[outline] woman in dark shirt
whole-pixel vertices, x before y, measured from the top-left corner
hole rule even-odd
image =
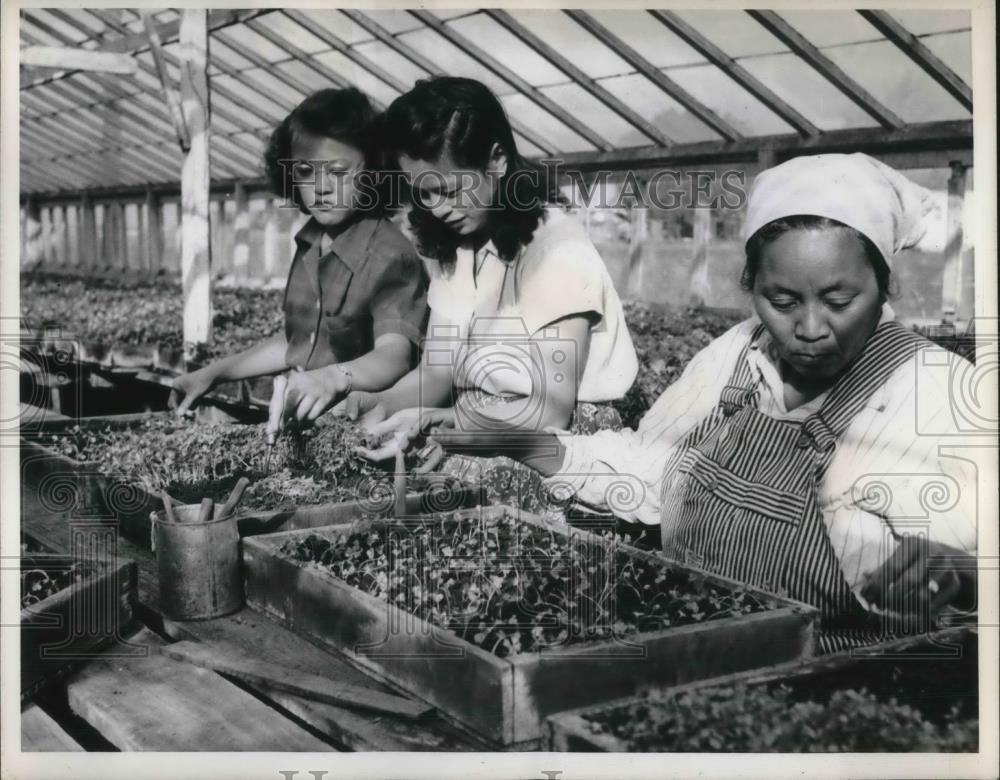
[[[177,378],[172,386],[183,399],[176,409],[183,414],[193,402],[220,383],[292,370],[286,392],[285,413],[312,421],[353,389],[380,390],[390,386],[410,369],[426,322],[426,271],[410,243],[385,214],[386,200],[379,196],[370,173],[378,167],[374,110],[365,96],[356,89],[325,90],[313,94],[296,107],[273,133],[264,160],[273,191],[312,217],[295,237],[296,248],[284,294],[285,330],[260,344]]]

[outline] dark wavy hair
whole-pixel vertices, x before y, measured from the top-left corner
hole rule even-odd
[[[401,155],[434,163],[447,151],[457,164],[482,171],[487,167],[494,144],[498,144],[507,158],[507,172],[498,182],[496,210],[491,212],[486,229],[501,258],[510,263],[531,239],[544,214],[545,204],[560,201],[554,188],[550,188],[545,169],[526,160],[518,151],[509,120],[499,100],[484,84],[472,79],[455,77],[436,77],[418,81],[411,90],[394,100],[385,113],[383,127],[388,160],[396,162]],[[411,196],[410,224],[421,254],[446,263],[453,262],[461,237],[439,220],[415,198]]]
[[[884,303],[893,293],[892,285],[893,281],[890,269],[881,252],[868,237],[851,227],[833,219],[812,215],[792,215],[768,223],[755,232],[746,242],[746,261],[740,280],[741,287],[746,291],[752,291],[760,266],[761,256],[764,246],[790,231],[842,228],[851,232],[860,242],[875,275],[881,299]]]
[[[324,89],[311,94],[290,112],[272,134],[264,154],[265,173],[273,193],[292,202],[303,212],[307,213],[292,182],[291,166],[281,163],[290,159],[293,141],[302,134],[330,138],[357,148],[364,156],[365,166],[359,187],[368,188],[371,195],[362,208],[368,211],[383,211],[389,199],[382,196],[382,177],[378,175],[384,167],[384,154],[380,143],[379,116],[366,95],[354,87],[342,89]]]

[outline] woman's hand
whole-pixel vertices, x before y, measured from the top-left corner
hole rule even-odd
[[[388,437],[383,445],[375,449],[363,448],[358,449],[359,454],[369,459],[378,461],[393,457],[400,452],[406,452],[414,442],[432,432],[445,428],[454,428],[455,414],[454,409],[427,409],[413,408],[400,411],[370,429],[371,435],[379,439]],[[442,450],[439,455],[430,462],[423,463],[415,471],[420,474],[430,470],[439,463],[444,454]]]
[[[176,415],[181,416],[187,413],[194,402],[214,388],[218,381],[217,369],[211,364],[195,371],[184,374],[175,378],[171,385],[171,392],[168,405],[175,409]]]
[[[861,596],[880,611],[902,620],[911,622],[933,617],[947,607],[969,610],[975,607],[976,595],[976,563],[973,557],[959,550],[915,536],[902,536],[895,552],[882,566],[871,575],[861,590]]]
[[[285,398],[286,417],[293,417],[298,421],[314,421],[336,403],[348,388],[349,380],[345,373],[334,365],[318,369],[303,371],[294,371],[289,374]],[[289,409],[295,409],[290,414]]]
[[[379,394],[365,391],[352,391],[348,396],[331,410],[332,414],[345,417],[350,420],[358,422],[361,427],[370,432],[374,426],[384,421],[388,415],[386,410],[380,399]]]

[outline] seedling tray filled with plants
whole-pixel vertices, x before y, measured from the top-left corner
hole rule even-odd
[[[955,628],[928,636],[911,638],[827,656],[807,663],[736,675],[554,715],[549,719],[550,747],[553,751],[612,752],[977,752],[978,748],[978,639],[976,630]]]
[[[20,562],[21,586],[20,634],[21,638],[21,683],[22,699],[29,698],[48,684],[62,676],[75,665],[122,636],[131,619],[136,590],[136,568],[134,562],[121,558],[105,564],[96,561],[76,560],[67,556],[34,552],[22,555]]]
[[[71,494],[63,496],[79,514],[81,502],[89,513],[118,519],[124,534],[137,543],[149,545],[150,512],[161,508],[163,493],[179,504],[198,504],[206,497],[221,505],[241,478],[251,480],[240,505],[238,524],[244,534],[278,530],[283,527],[303,527],[389,513],[393,505],[393,474],[355,454],[354,448],[363,441],[358,426],[341,418],[323,417],[311,428],[281,436],[269,458],[264,443],[264,424],[208,424],[167,414],[133,418],[124,424],[82,425],[35,437],[22,445],[22,480],[37,492],[42,506],[60,497],[54,489],[60,481]],[[467,505],[474,497],[457,483],[413,477],[406,511],[416,511],[422,507],[448,509]]]
[[[346,526],[271,534],[243,540],[248,603],[318,643],[343,653],[348,660],[434,705],[456,721],[502,746],[538,746],[545,717],[557,711],[640,692],[651,686],[674,684],[787,661],[811,653],[815,609],[562,525],[554,526],[502,505],[410,519],[372,520]]]

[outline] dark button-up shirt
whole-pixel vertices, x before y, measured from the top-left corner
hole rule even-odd
[[[426,270],[411,244],[397,227],[386,217],[371,217],[358,220],[332,237],[313,219],[296,234],[296,252],[291,265],[284,296],[285,330],[288,343],[286,362],[289,366],[310,369],[352,360],[371,351],[375,338],[388,333],[399,333],[418,345],[425,328],[428,310],[426,303],[427,277]]]

